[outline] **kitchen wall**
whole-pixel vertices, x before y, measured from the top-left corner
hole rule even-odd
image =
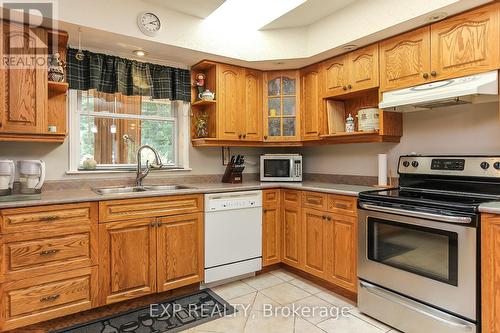
[[[389,165],[394,177],[399,155],[414,152],[418,153],[451,154],[500,154],[500,124],[497,103],[489,104],[463,106],[404,114],[404,134],[399,144],[387,143],[354,144],[334,145],[302,148],[300,152],[304,155],[304,173],[377,176],[377,153],[389,153]],[[44,159],[47,163],[47,180],[53,180],[102,178],[121,177],[130,177],[134,173],[67,175],[68,163],[68,140],[61,145],[42,143],[0,143],[0,159]],[[181,174],[186,175],[222,174],[224,170],[221,161],[221,148],[196,148],[190,147],[190,165],[193,171],[160,172],[152,173],[151,177],[174,177]],[[231,154],[241,153],[245,155],[248,162],[245,173],[255,173],[259,171],[258,162],[260,153],[297,152],[297,149],[281,149],[231,148]]]
[[[399,144],[387,143],[354,144],[323,146],[302,149],[305,161],[304,169],[306,173],[340,174],[373,176],[377,176],[377,154],[386,152],[389,156],[389,168],[392,172],[392,176],[396,175],[397,162],[400,155],[414,152],[422,154],[500,154],[500,132],[499,109],[498,103],[460,106],[403,114],[403,135]]]

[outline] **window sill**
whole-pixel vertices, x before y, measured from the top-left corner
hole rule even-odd
[[[133,170],[125,169],[127,170],[70,170],[66,171],[67,176],[68,175],[75,175],[96,174],[115,174],[134,173],[137,171]],[[172,169],[156,170],[152,170],[151,169],[150,174],[162,173],[166,173],[192,171],[192,168],[180,168],[178,169]]]

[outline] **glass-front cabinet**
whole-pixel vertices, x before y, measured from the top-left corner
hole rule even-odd
[[[278,72],[269,72],[265,73],[264,88],[264,141],[295,141],[300,139],[300,130],[299,125],[300,109],[299,105],[300,99],[299,95],[300,89],[299,85],[300,83],[298,71],[280,71]]]

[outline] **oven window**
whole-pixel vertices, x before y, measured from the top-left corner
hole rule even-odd
[[[458,237],[457,233],[436,229],[405,224],[374,218],[368,218],[368,259],[374,261],[455,286],[458,286]]]
[[[290,177],[291,174],[290,169],[290,160],[288,159],[265,159],[264,162],[264,176],[267,177],[281,177],[286,178]]]

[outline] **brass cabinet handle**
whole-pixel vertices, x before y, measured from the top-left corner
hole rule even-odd
[[[241,134],[239,134],[238,137],[240,139],[244,136]]]
[[[245,134],[243,134],[243,138],[246,138],[247,135]]]
[[[347,90],[347,86],[343,86],[342,88],[344,91]]]
[[[268,136],[266,134],[264,137],[264,140],[267,140]]]
[[[322,217],[323,221],[324,220],[327,218],[324,214]]]
[[[61,251],[59,250],[61,249],[53,249],[51,250],[46,250],[39,252],[40,256],[46,256],[55,254]]]
[[[352,89],[352,85],[350,84],[348,84],[347,88],[350,89]]]
[[[333,219],[329,216],[327,216],[327,220],[330,221]]]
[[[437,72],[435,71],[431,71],[431,75],[432,77],[436,77],[437,76]]]
[[[423,73],[423,75],[422,75],[424,79],[428,79],[429,78],[429,74],[427,73]]]
[[[41,221],[51,221],[59,219],[59,216],[55,215],[47,215],[49,216],[44,216],[39,219]]]
[[[60,294],[57,294],[53,295],[47,296],[40,298],[40,302],[52,302],[56,300],[60,297]]]

